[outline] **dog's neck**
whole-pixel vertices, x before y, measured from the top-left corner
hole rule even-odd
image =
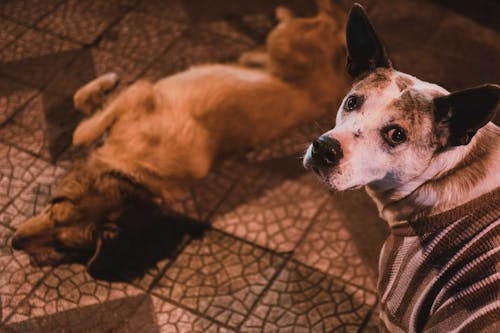
[[[366,187],[368,193],[376,203],[381,217],[387,221],[391,227],[406,221],[412,221],[425,216],[435,215],[466,203],[500,186],[500,174],[497,169],[500,161],[500,128],[490,122],[478,132],[469,145],[452,148],[438,154],[423,174],[410,182],[391,188],[372,185]]]

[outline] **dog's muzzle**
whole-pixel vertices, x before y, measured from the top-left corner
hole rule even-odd
[[[310,149],[310,153],[306,158],[304,162],[305,167],[312,170],[317,174],[321,175],[323,171],[337,166],[340,160],[343,156],[343,154],[340,143],[338,140],[329,137],[325,135],[318,138],[312,142]]]

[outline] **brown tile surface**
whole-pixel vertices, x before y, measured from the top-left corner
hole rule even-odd
[[[60,177],[66,173],[66,170],[59,167],[46,164],[42,172],[8,205],[4,210],[0,212],[0,223],[11,228],[16,228],[24,221],[42,210],[45,205],[48,201],[55,185],[54,185]]]
[[[46,162],[39,160],[32,156],[13,147],[0,143],[0,211],[25,188],[41,173],[46,166]]]
[[[4,226],[0,225],[0,302],[1,306],[0,317],[0,328],[5,320],[11,315],[13,311],[43,277],[47,273],[48,268],[41,269],[30,265],[30,259],[28,255],[17,251],[15,253],[10,247],[10,241],[13,234],[13,230]]]
[[[230,40],[196,27],[197,28],[191,28],[183,34],[181,38],[177,39],[167,51],[157,59],[145,75],[146,79],[156,80],[186,69],[190,66],[194,65],[218,62],[226,62],[235,61],[241,52],[249,50],[252,46],[247,43],[240,41]]]
[[[186,25],[177,22],[165,20],[136,11],[131,11],[122,20],[103,35],[103,40],[99,43],[99,47],[114,54],[127,57],[134,60],[150,62],[160,55],[176,38],[180,36]]]
[[[279,173],[260,169],[254,169],[243,175],[241,179],[223,202],[212,218],[211,224],[216,228],[245,239],[251,242],[278,252],[288,252],[293,250],[318,211],[327,198],[325,191],[314,182],[311,174],[301,175],[288,179]]]
[[[22,106],[32,97],[37,93],[36,90],[26,85],[18,83],[9,78],[4,77],[0,76],[0,126],[6,121]]]
[[[316,332],[357,332],[376,300],[375,294],[347,285],[325,274],[292,262],[290,262],[279,275],[241,328],[241,332],[288,332],[293,331]]]
[[[41,29],[58,35],[69,38],[75,41],[88,44],[96,40],[103,31],[107,28],[124,13],[135,1],[131,0],[110,1],[104,0],[88,0],[84,1],[78,0],[68,0],[63,3],[52,12],[41,20],[36,26]]]
[[[187,310],[174,305],[156,296],[152,296],[151,301],[154,311],[158,330],[162,332],[180,333],[185,332],[201,332],[199,333],[207,332],[220,333],[233,332],[232,330],[228,329],[195,314]]]
[[[0,72],[34,87],[42,87],[55,76],[55,74],[76,57],[79,51],[79,46],[71,42],[61,39],[49,34],[33,30],[28,30],[17,39],[15,43],[12,43],[0,51]]]
[[[14,313],[8,320],[9,323],[17,322],[36,317],[49,315],[59,312],[100,303],[104,303],[113,300],[139,295],[141,291],[129,284],[116,282],[116,283],[93,279],[85,270],[85,267],[79,264],[68,264],[59,266],[50,272],[23,302],[19,304]]]
[[[195,240],[184,249],[173,265],[168,268],[164,275],[152,290],[153,294],[159,297],[172,300],[230,327],[237,327],[242,321],[281,264],[282,260],[274,255],[248,244],[229,237],[214,231],[210,231],[200,240]]]
[[[71,98],[58,95],[45,93],[37,96],[33,99],[21,110],[13,117],[11,121],[0,130],[0,141],[10,144],[14,146],[30,152],[47,160],[54,161],[71,143],[72,133],[82,116],[73,110]]]
[[[0,50],[11,43],[16,40],[18,36],[19,36],[27,30],[27,28],[21,25],[11,21],[7,19],[0,19]]]
[[[0,11],[1,15],[12,19],[18,22],[28,25],[32,25],[38,21],[45,15],[49,13],[59,4],[65,0],[16,0],[14,1],[10,0],[0,2]]]
[[[349,220],[343,220],[341,216],[337,211],[338,209],[333,202],[334,198],[329,197],[326,204],[322,206],[311,227],[294,253],[294,257],[299,261],[328,274],[368,289],[375,292],[375,274],[365,262],[359,252],[353,239],[353,236],[345,226],[346,224],[351,223]]]

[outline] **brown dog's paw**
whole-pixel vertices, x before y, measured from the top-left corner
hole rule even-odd
[[[74,108],[88,115],[98,108],[101,107],[104,102],[104,98],[106,93],[114,89],[117,85],[119,81],[119,78],[117,74],[113,72],[109,72],[98,77],[76,91],[73,97]]]

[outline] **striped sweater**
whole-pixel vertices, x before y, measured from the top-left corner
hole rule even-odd
[[[380,328],[382,332],[500,332],[500,187],[493,192],[482,196],[466,204],[446,212],[409,223],[405,227],[392,230],[382,249],[379,265]]]

